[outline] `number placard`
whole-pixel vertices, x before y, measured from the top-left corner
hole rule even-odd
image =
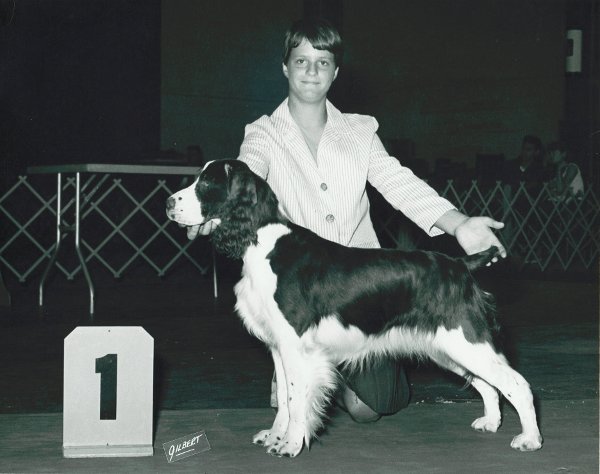
[[[142,327],[77,327],[64,339],[64,389],[63,412],[63,456],[68,457],[107,457],[152,456],[153,398],[153,368],[154,340]]]

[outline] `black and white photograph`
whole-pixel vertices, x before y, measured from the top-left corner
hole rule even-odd
[[[507,473],[593,473],[599,471],[600,135],[600,0],[0,0],[0,473]]]

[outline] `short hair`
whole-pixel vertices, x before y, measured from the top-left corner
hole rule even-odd
[[[522,145],[524,145],[528,143],[534,145],[534,146],[537,150],[542,151],[543,147],[543,146],[542,142],[540,138],[534,135],[525,135],[522,141]]]
[[[333,53],[336,67],[341,65],[343,56],[343,43],[340,35],[337,29],[328,21],[322,18],[307,18],[295,21],[287,31],[285,35],[283,57],[283,63],[287,65],[292,49],[297,47],[305,40],[309,41],[315,49],[328,51]]]

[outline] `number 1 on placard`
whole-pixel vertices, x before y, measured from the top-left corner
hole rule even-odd
[[[153,456],[153,376],[154,340],[142,327],[120,326],[78,326],[64,339],[63,451],[63,455],[67,458]]]
[[[100,386],[100,420],[116,420],[117,372],[117,354],[106,354],[105,356],[95,359],[96,365],[95,372],[100,374],[101,383]]]

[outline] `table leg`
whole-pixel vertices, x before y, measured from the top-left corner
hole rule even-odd
[[[80,174],[79,171],[76,175],[76,188],[75,205],[76,203],[75,212],[75,248],[88,286],[90,298],[90,316],[93,316],[94,312],[94,289],[90,274],[86,265],[85,260],[82,254],[80,246]]]
[[[213,287],[214,299],[218,298],[218,286],[217,275],[216,256],[216,252],[214,246],[211,246],[212,250],[213,275]]]
[[[39,307],[43,307],[44,295],[44,285],[48,275],[56,260],[59,250],[62,237],[61,232],[62,192],[62,174],[57,172],[57,196],[56,219],[56,243],[55,248],[50,260],[43,273],[41,279],[39,286]]]

